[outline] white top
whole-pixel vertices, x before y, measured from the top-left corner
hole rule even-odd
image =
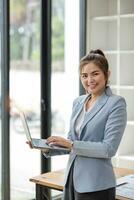
[[[75,126],[75,130],[76,134],[80,137],[80,130],[84,120],[86,114],[90,112],[93,107],[95,103],[95,101],[90,108],[86,111],[86,104],[89,99],[90,98],[88,98],[83,107],[83,108],[78,117],[76,120]]]
[[[85,116],[85,111],[86,113],[85,108],[85,106],[84,106],[77,119],[76,120],[75,127],[75,131],[78,136],[80,136],[80,129],[83,123]]]

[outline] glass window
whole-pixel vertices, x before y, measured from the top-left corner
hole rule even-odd
[[[67,133],[69,129],[69,121],[71,113],[72,105],[74,98],[78,97],[79,91],[79,76],[78,72],[79,58],[79,7],[79,1],[71,1],[65,0],[67,1],[61,0],[53,0],[52,3],[52,95],[52,135],[57,135],[67,137]],[[59,166],[59,162],[52,161],[52,169],[57,169],[65,166],[64,160]]]
[[[78,97],[79,91],[79,76],[78,72],[79,58],[79,7],[79,1],[61,0],[53,0],[52,3],[52,135],[57,135],[61,136],[66,137],[69,129],[69,121],[71,113],[72,105],[74,98]],[[52,170],[64,168],[66,166],[65,161],[67,159],[62,157],[62,163],[61,160],[61,156],[56,156],[58,157],[52,159]],[[60,166],[58,161],[60,158]]]
[[[69,123],[72,109],[72,105],[73,101],[79,94],[79,74],[78,70],[79,62],[79,0],[70,1],[72,0],[53,0],[52,3],[52,70],[51,87],[52,94],[51,92],[52,110],[52,135],[56,135],[61,136],[66,138],[69,130]],[[68,160],[68,156],[57,156],[52,158],[52,170],[56,170],[65,168]]]
[[[41,6],[39,0],[34,0],[26,1],[22,0],[18,1],[12,0],[10,2],[10,50],[11,54],[10,67],[11,65],[10,74],[10,102],[11,106],[10,125],[10,135],[11,173],[11,199],[16,200],[26,199],[30,199],[34,198],[34,193],[35,191],[34,184],[29,182],[29,178],[36,174],[40,174],[40,151],[35,150],[31,150],[26,143],[26,137],[21,123],[19,114],[20,110],[24,111],[32,136],[33,137],[40,138],[40,16]]]

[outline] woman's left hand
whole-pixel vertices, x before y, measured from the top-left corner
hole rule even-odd
[[[69,140],[59,136],[52,136],[48,138],[47,139],[47,143],[50,145],[60,146],[71,149],[72,147],[72,142]]]

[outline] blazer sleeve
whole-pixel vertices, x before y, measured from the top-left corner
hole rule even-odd
[[[104,134],[104,138],[103,140],[99,142],[85,141],[74,141],[73,150],[72,150],[75,154],[79,156],[83,156],[95,158],[110,158],[116,154],[117,150],[124,132],[126,125],[127,118],[126,107],[126,103],[124,99],[124,98],[121,97],[115,102],[110,111],[108,118],[106,122]]]

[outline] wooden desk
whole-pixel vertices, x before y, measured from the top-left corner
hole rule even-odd
[[[41,189],[44,187],[61,191],[63,191],[64,175],[64,170],[60,170],[58,171],[50,172],[42,174],[38,176],[31,178],[30,177],[30,181],[35,183],[36,185],[36,200],[41,200],[40,197]],[[134,170],[132,170],[124,168],[114,168],[115,173],[117,178],[130,174],[134,174]],[[116,199],[119,200],[128,200],[128,198],[125,198],[120,196],[116,196]],[[46,199],[42,199],[45,200],[47,200],[47,196]]]

